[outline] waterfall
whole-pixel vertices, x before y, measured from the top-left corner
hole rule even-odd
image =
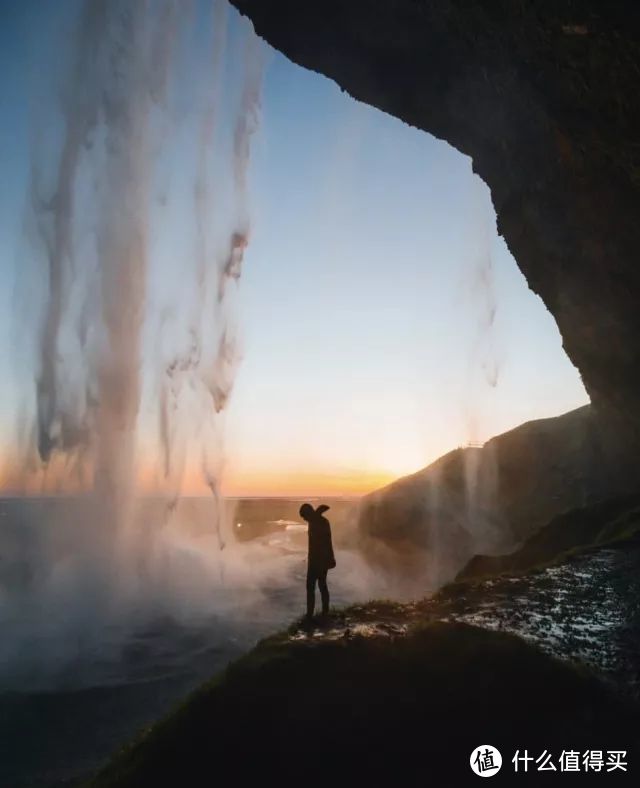
[[[59,633],[62,641],[101,632],[108,621],[123,621],[123,609],[140,611],[159,589],[170,595],[172,582],[184,593],[186,573],[192,586],[211,573],[213,560],[222,577],[224,559],[211,557],[227,546],[226,519],[220,496],[220,478],[224,466],[223,419],[238,359],[234,301],[251,230],[247,187],[252,141],[258,127],[264,50],[246,19],[229,16],[226,2],[87,0],[79,4],[72,41],[59,43],[69,56],[59,74],[52,65],[49,111],[57,121],[34,139],[25,245],[28,262],[19,273],[16,323],[24,340],[19,351],[32,374],[33,405],[18,483],[46,494],[76,490],[80,495],[50,507],[30,509],[27,585],[14,599],[0,599],[3,623],[13,628],[15,651],[7,657],[8,636],[0,660],[16,654],[26,639]],[[206,540],[206,551],[176,533],[177,501],[188,485],[209,489],[213,501],[198,526]],[[161,504],[141,503],[139,492],[162,494]],[[37,326],[37,336],[29,338],[26,323]],[[200,558],[208,563],[202,571],[193,568]]]

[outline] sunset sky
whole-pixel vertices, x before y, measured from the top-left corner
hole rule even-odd
[[[238,321],[242,334],[243,358],[226,418],[225,489],[231,495],[363,493],[420,468],[455,446],[484,440],[529,419],[559,414],[588,401],[578,374],[564,354],[555,322],[527,285],[502,239],[497,236],[489,191],[472,172],[471,160],[445,143],[351,99],[332,82],[299,68],[274,51],[267,59],[260,130],[254,141],[250,179],[252,233],[240,287]],[[0,436],[4,464],[10,459],[24,383],[12,363],[12,291],[19,254],[29,162],[30,116],[38,66],[46,67],[48,33],[55,14],[75,4],[14,4],[0,26],[0,157],[4,164],[0,200]],[[195,474],[184,491],[201,492]]]

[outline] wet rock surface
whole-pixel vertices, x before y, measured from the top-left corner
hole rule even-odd
[[[447,619],[464,621],[491,629],[513,632],[538,645],[550,654],[584,663],[623,687],[631,687],[637,697],[640,693],[640,545],[636,543],[632,548],[603,549],[561,565],[519,577],[508,577],[485,581],[471,587],[456,600],[451,600]]]
[[[325,620],[318,619],[311,625],[297,624],[291,630],[290,639],[316,641],[363,637],[402,637],[416,624],[431,621],[464,622],[493,630],[513,633],[536,645],[553,656],[585,664],[625,693],[640,697],[640,543],[636,541],[617,548],[604,548],[582,555],[560,565],[520,576],[506,576],[472,583],[452,585],[432,598],[405,605],[384,602],[352,607]]]

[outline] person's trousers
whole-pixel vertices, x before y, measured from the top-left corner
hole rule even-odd
[[[321,570],[308,566],[307,573],[306,587],[307,595],[307,617],[313,616],[315,607],[315,586],[317,581],[321,596],[323,616],[329,613],[329,593],[327,583],[327,569]]]

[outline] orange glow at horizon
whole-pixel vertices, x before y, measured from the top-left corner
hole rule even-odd
[[[403,474],[387,470],[357,469],[340,469],[332,472],[322,468],[302,470],[298,468],[277,468],[273,464],[271,468],[258,467],[229,470],[221,477],[222,494],[229,497],[246,497],[361,496],[387,485]],[[0,470],[0,493],[33,495],[50,494],[76,494],[90,490],[92,485],[92,474],[86,467],[82,475],[76,472],[70,472],[67,463],[61,458],[54,458],[47,468],[20,469],[5,459]],[[169,482],[165,480],[154,463],[149,463],[139,468],[136,487],[142,495],[156,495],[169,494],[172,488]],[[187,496],[206,496],[212,494],[200,472],[196,467],[185,473],[179,486],[180,494]]]
[[[357,496],[364,495],[385,486],[395,480],[398,476],[385,472],[369,472],[342,474],[303,472],[272,472],[264,471],[234,475],[223,482],[223,490],[226,495],[233,497],[264,495],[269,496]]]
[[[222,493],[229,497],[351,496],[360,496],[385,486],[395,480],[400,475],[385,471],[364,470],[360,471],[350,469],[330,472],[323,469],[307,470],[288,468],[258,468],[229,470],[222,474],[221,485]],[[180,488],[183,495],[192,496],[209,495],[210,491],[200,472],[196,469],[185,474]],[[163,492],[165,487],[161,478],[151,470],[140,475],[139,486],[147,494]]]

